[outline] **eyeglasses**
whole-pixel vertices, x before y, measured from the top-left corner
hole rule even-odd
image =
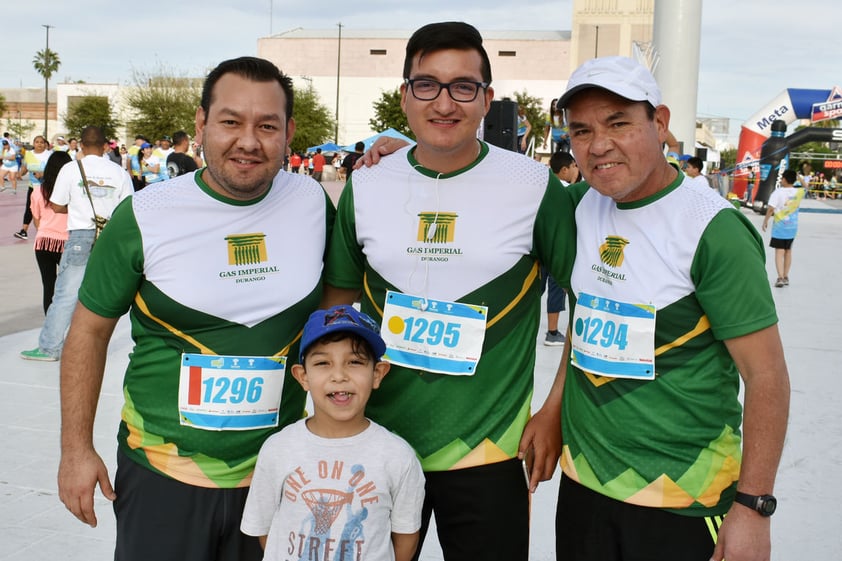
[[[477,97],[480,90],[485,90],[489,84],[484,82],[466,81],[456,81],[448,83],[443,83],[430,79],[405,79],[404,81],[409,87],[414,97],[421,101],[431,101],[436,99],[444,88],[445,88],[453,101],[466,103],[474,101]]]

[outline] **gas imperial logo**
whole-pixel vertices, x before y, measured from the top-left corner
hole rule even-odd
[[[440,212],[423,212],[419,214],[419,221],[417,241],[428,243],[450,243],[454,242],[456,219],[459,216],[455,213]]]
[[[265,234],[259,233],[250,233],[248,234],[240,234],[228,236],[225,239],[228,245],[228,261],[230,265],[250,265],[268,261],[265,240]]]
[[[599,248],[601,261],[607,265],[614,267],[620,267],[624,260],[624,247],[629,244],[628,240],[618,236],[607,236],[605,242]]]
[[[407,254],[419,256],[422,261],[441,262],[448,262],[451,256],[462,256],[462,249],[457,247],[442,247],[441,244],[452,244],[455,239],[455,231],[457,214],[452,212],[422,212],[418,214],[419,220],[416,241],[426,245],[411,246],[406,249]]]

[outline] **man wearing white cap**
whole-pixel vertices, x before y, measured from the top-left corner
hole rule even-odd
[[[586,182],[568,188],[577,201],[577,252],[571,280],[572,332],[568,340],[570,360],[561,367],[546,408],[562,408],[563,472],[557,515],[557,556],[569,560],[756,560],[770,558],[770,519],[777,503],[772,494],[787,423],[789,383],[771,294],[766,281],[762,240],[748,220],[711,189],[692,185],[681,171],[666,161],[661,148],[668,134],[670,112],[650,71],[627,57],[607,57],[588,61],[573,73],[557,106],[565,111],[573,153]],[[738,399],[740,376],[745,384],[745,415]],[[748,282],[757,287],[749,295],[732,289]]]

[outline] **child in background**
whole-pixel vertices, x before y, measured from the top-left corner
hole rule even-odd
[[[266,560],[299,559],[410,560],[417,549],[424,493],[424,474],[413,450],[405,441],[365,417],[365,407],[372,390],[377,389],[391,365],[380,360],[386,348],[374,321],[350,306],[335,306],[312,313],[304,328],[301,343],[300,364],[292,365],[292,374],[312,397],[314,412],[312,416],[287,427],[267,440],[260,451],[240,527],[245,534],[258,536],[264,548]]]

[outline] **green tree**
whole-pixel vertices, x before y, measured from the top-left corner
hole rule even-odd
[[[24,121],[19,120],[8,117],[6,120],[6,130],[8,130],[14,139],[20,139],[24,141],[28,141],[31,140],[30,135],[37,125],[33,122],[28,120]]]
[[[192,136],[195,132],[195,120],[196,110],[200,103],[202,80],[175,75],[172,71],[162,67],[153,75],[133,70],[132,75],[133,86],[128,92],[125,99],[134,116],[127,121],[130,135],[142,134],[151,140],[156,140],[165,135],[170,136],[176,131],[183,130]]]
[[[74,136],[80,136],[83,129],[87,126],[91,125],[99,127],[107,138],[114,138],[117,134],[117,130],[121,125],[113,113],[109,99],[103,96],[89,95],[80,98],[71,104],[63,118],[64,124],[68,132]]]
[[[4,114],[7,110],[8,109],[5,97],[1,93],[0,96],[0,115]]]
[[[333,139],[335,128],[335,120],[331,115],[329,109],[322,104],[315,90],[310,86],[304,89],[294,88],[294,108],[293,112],[296,125],[296,130],[291,145],[292,152],[306,152],[308,147],[319,145]]]
[[[513,93],[518,106],[524,108],[526,117],[532,127],[530,136],[534,141],[536,149],[542,146],[544,135],[546,117],[544,109],[542,106],[542,99],[529,95],[526,91]]]
[[[61,64],[58,54],[54,51],[50,49],[43,49],[39,51],[38,50],[32,62],[35,69],[38,73],[48,81],[57,71]]]
[[[43,133],[46,138],[47,135],[48,107],[48,90],[49,80],[57,71],[61,64],[58,54],[47,47],[37,52],[32,62],[35,69],[45,80],[44,122],[44,129]]]
[[[373,105],[375,116],[369,120],[369,126],[375,131],[380,132],[389,128],[392,128],[405,135],[414,139],[415,137],[409,126],[406,116],[401,107],[401,97],[400,88],[389,91],[384,91],[381,96]]]
[[[733,170],[736,164],[737,154],[737,148],[730,148],[720,152],[720,169],[728,171],[729,170]]]

